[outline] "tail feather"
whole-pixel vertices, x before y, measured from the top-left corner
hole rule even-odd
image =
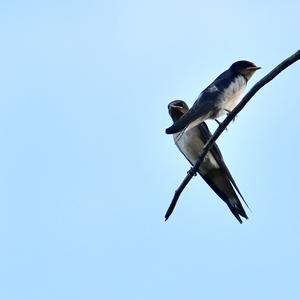
[[[232,198],[234,199],[229,199],[229,202],[228,200],[227,204],[229,208],[232,213],[241,224],[242,222],[242,221],[240,217],[241,216],[246,219],[248,219],[248,217],[241,203],[238,198]]]
[[[172,134],[177,133],[181,131],[185,128],[186,124],[186,122],[179,122],[180,120],[179,118],[179,121],[178,121],[168,128],[167,128],[165,132],[167,133],[165,134]]]
[[[195,111],[195,109],[191,108],[191,109],[177,120],[173,125],[166,129],[166,134],[172,134],[177,133],[183,130],[187,127],[191,128],[201,123],[204,119],[205,118],[199,118],[202,116],[202,117],[204,116],[200,114]]]
[[[215,174],[214,175],[210,174],[210,176],[209,176],[199,173],[201,176],[206,182],[221,199],[225,202],[232,213],[241,224],[242,222],[241,216],[242,218],[249,219],[230,181],[220,170],[215,170]]]

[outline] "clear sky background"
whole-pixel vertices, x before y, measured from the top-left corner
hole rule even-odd
[[[296,1],[76,1],[9,1],[0,2],[1,65],[0,70],[0,239],[0,299],[11,300],[152,299],[296,299],[299,295],[300,260],[299,137],[300,62],[291,66],[258,93],[218,141],[226,162],[252,210],[248,212],[249,220],[240,225],[224,204],[199,177],[195,177],[184,192],[174,213],[166,224],[163,217],[175,190],[190,167],[163,130],[171,124],[166,105],[173,99],[185,99],[190,106],[202,90],[236,60],[247,59],[262,67],[252,78],[247,89],[284,59],[300,48],[299,22],[300,2]],[[216,128],[214,122],[209,121],[210,129]]]

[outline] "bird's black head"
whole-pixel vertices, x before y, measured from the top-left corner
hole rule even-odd
[[[262,67],[258,67],[253,63],[249,61],[243,60],[233,63],[229,69],[236,73],[243,75],[246,79],[248,81],[252,76],[255,72],[257,70],[261,68]]]
[[[169,114],[174,122],[175,122],[189,110],[187,109],[189,109],[187,105],[184,101],[180,100],[174,100],[168,104],[168,108]]]

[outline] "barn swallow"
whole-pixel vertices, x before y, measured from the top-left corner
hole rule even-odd
[[[166,134],[173,134],[181,131],[184,129],[189,129],[208,119],[215,119],[233,110],[240,100],[240,96],[245,89],[248,81],[259,67],[257,67],[254,63],[243,60],[242,61],[238,61],[232,64],[229,69],[225,71],[214,80],[207,88],[202,91],[189,111],[180,118],[170,127],[166,129]]]
[[[242,199],[248,207],[225,163],[219,148],[215,143],[210,150],[199,168],[198,172],[204,180],[212,189],[228,206],[232,213],[241,224],[242,222],[241,216],[246,219],[248,218],[244,209],[235,191],[235,189]],[[196,126],[188,130],[173,134],[173,137],[176,145],[180,151],[193,166],[196,163],[197,159],[205,144],[212,135],[204,121]],[[168,106],[168,111],[174,123],[188,111],[188,106],[184,101],[178,100],[174,100]],[[169,215],[164,216],[168,219]]]

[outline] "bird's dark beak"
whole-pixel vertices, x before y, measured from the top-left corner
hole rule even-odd
[[[186,111],[185,110],[182,106],[174,105],[170,105],[168,109],[169,113],[169,114],[174,122],[175,122],[181,117],[185,114]]]
[[[252,66],[254,67],[248,67],[247,70],[251,70],[255,71],[261,69],[261,67],[254,66],[256,67]]]
[[[179,111],[183,112],[183,107],[175,105],[171,105],[169,108],[169,111],[176,109],[174,110],[179,110]]]

